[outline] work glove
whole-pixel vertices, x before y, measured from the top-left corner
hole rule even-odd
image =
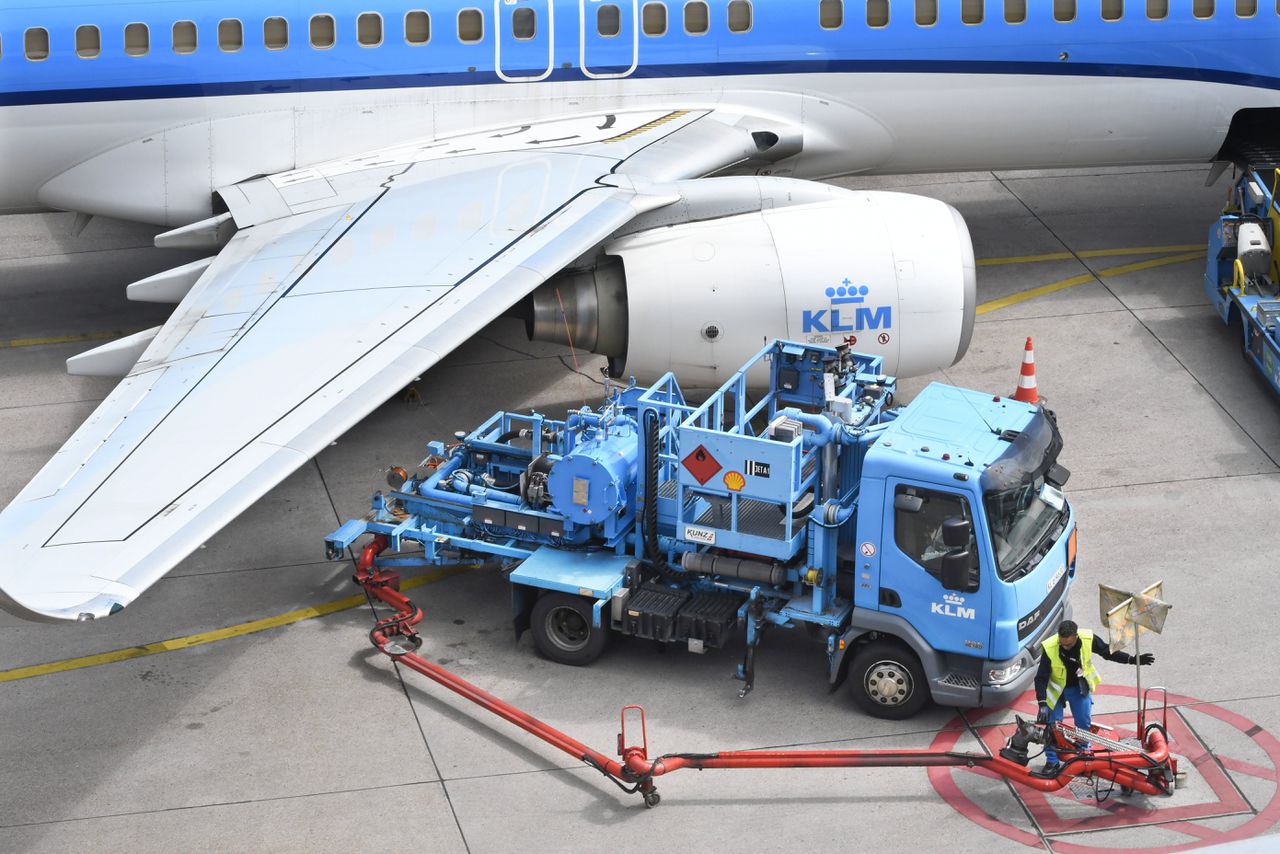
[[[1154,653],[1141,653],[1134,662],[1137,666],[1148,666],[1153,664],[1155,660]]]
[[[1043,724],[1049,722],[1050,716],[1050,710],[1047,704],[1042,702],[1039,705],[1036,721],[1039,724]]]

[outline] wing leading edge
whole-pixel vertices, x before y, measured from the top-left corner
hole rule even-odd
[[[222,192],[239,229],[188,293],[131,371],[0,516],[0,605],[27,618],[84,619],[114,614],[318,451],[569,262],[638,215],[678,199],[658,185],[628,176],[627,162],[660,164],[661,178],[692,177],[749,155],[750,135],[697,125],[708,114],[679,112],[590,117],[403,146],[242,184]],[[655,144],[683,134],[718,139],[717,145],[676,145],[688,164],[675,164]]]

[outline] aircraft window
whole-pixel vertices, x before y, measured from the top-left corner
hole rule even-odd
[[[311,16],[309,23],[309,34],[310,44],[313,48],[320,49],[332,48],[336,41],[336,23],[332,16],[325,14]]]
[[[97,26],[89,25],[84,25],[77,28],[75,34],[76,55],[81,58],[95,58],[99,56],[101,48],[100,30]]]
[[[843,23],[844,13],[842,0],[820,0],[819,5],[820,26],[825,29],[839,29]]]
[[[357,41],[363,47],[375,47],[381,45],[383,41],[383,20],[380,14],[370,12],[360,14],[357,19]]]
[[[981,24],[984,19],[984,0],[962,0],[961,5],[961,16],[963,23],[971,25]]]
[[[281,17],[270,17],[264,20],[264,45],[269,50],[281,50],[288,47],[288,24],[286,19]]]
[[[529,40],[534,38],[536,34],[536,13],[532,8],[522,7],[514,11],[512,19],[512,34],[518,40]]]
[[[666,4],[661,2],[651,2],[645,4],[642,9],[642,29],[646,36],[661,36],[666,34],[668,24]]]
[[[1244,18],[1254,17],[1257,13],[1257,0],[1236,0],[1236,16]],[[1277,8],[1280,9],[1280,3]]]
[[[916,0],[915,5],[915,20],[918,26],[932,26],[937,23],[938,15],[938,9],[937,0]]]
[[[740,33],[749,31],[752,27],[752,6],[749,0],[731,0],[727,9],[727,18],[728,28],[731,32]]]
[[[1147,17],[1152,20],[1162,20],[1168,17],[1168,0],[1147,0]]]
[[[866,13],[868,26],[875,28],[885,27],[889,22],[889,7],[888,0],[867,0],[867,8]]]
[[[1214,16],[1215,8],[1214,0],[1194,0],[1193,5],[1193,14],[1198,19],[1209,19]]]
[[[132,23],[125,26],[124,37],[125,51],[126,55],[136,57],[145,56],[149,51],[149,31],[146,23]]]
[[[598,34],[604,37],[616,37],[620,31],[620,10],[618,6],[613,4],[603,4],[597,8],[597,28]]]
[[[415,10],[407,13],[405,17],[405,36],[406,42],[412,45],[425,45],[430,39],[430,15],[424,10]]]
[[[227,52],[238,52],[243,47],[243,30],[241,22],[237,19],[223,19],[218,26],[218,41],[220,50]]]
[[[189,20],[175,22],[172,29],[172,50],[178,54],[193,54],[197,48],[197,29],[195,23]]]
[[[1026,0],[1005,0],[1004,7],[1004,16],[1006,23],[1013,24],[1017,24],[1024,23],[1026,19]]]
[[[457,19],[458,39],[465,43],[476,43],[483,39],[484,20],[482,12],[478,9],[471,8],[460,11]]]
[[[30,28],[24,32],[24,49],[26,58],[31,61],[43,61],[49,57],[49,40],[48,31],[43,28]]]
[[[707,4],[701,0],[694,0],[685,4],[684,11],[684,21],[685,31],[690,34],[697,35],[705,34],[709,27],[709,10]]]
[[[1055,22],[1070,22],[1074,20],[1076,16],[1076,0],[1054,0],[1053,6]]]
[[[1101,15],[1103,19],[1107,21],[1118,21],[1123,17],[1124,11],[1124,0],[1102,0],[1101,9]]]

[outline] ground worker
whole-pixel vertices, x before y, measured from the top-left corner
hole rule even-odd
[[[1154,654],[1144,652],[1137,658],[1123,651],[1112,651],[1107,643],[1098,638],[1089,630],[1080,630],[1075,622],[1068,620],[1061,622],[1056,636],[1052,636],[1041,643],[1043,652],[1035,680],[1035,692],[1039,707],[1037,723],[1062,722],[1066,704],[1070,703],[1074,726],[1086,730],[1091,728],[1092,692],[1102,682],[1092,660],[1095,655],[1121,664],[1150,665],[1154,663]],[[1040,776],[1057,777],[1062,767],[1055,750],[1050,743],[1044,749],[1045,764]]]

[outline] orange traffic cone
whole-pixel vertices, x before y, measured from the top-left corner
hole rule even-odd
[[[1034,357],[1032,338],[1028,337],[1026,341],[1024,356],[1021,367],[1021,371],[1016,390],[1013,396],[1015,400],[1032,404],[1040,403],[1035,372]]]

